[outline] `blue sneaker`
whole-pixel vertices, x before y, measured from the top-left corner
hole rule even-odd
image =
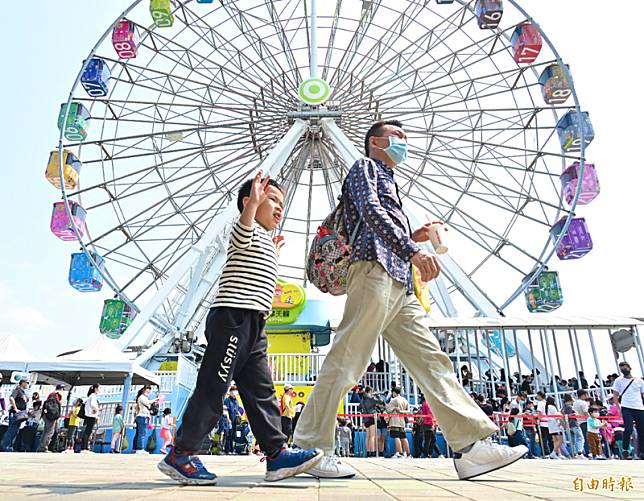
[[[190,453],[186,454],[176,454],[174,446],[169,454],[157,464],[158,469],[166,475],[184,485],[212,485],[216,484],[216,475],[208,471],[196,455]]]
[[[314,449],[310,450],[300,449],[293,449],[284,445],[277,454],[273,458],[266,456],[261,460],[267,462],[267,470],[265,480],[270,482],[285,479],[307,471],[309,469],[315,466],[322,460],[324,455],[322,449]]]

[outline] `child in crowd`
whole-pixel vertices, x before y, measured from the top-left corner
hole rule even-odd
[[[224,406],[223,413],[220,417],[218,422],[217,431],[218,440],[217,444],[217,448],[219,455],[224,454],[225,450],[226,438],[231,429],[231,423],[228,411]]]
[[[171,430],[174,424],[173,419],[170,408],[165,408],[163,412],[163,416],[161,424],[160,437],[163,441],[163,443],[160,449],[160,453],[167,454],[167,446],[171,443],[172,439],[172,435]]]
[[[120,453],[121,449],[121,441],[123,436],[125,432],[125,427],[124,420],[122,414],[122,405],[118,404],[115,409],[115,414],[113,418],[112,427],[111,453]]]
[[[599,419],[600,413],[598,408],[594,407],[590,409],[590,416],[587,421],[587,437],[589,449],[593,459],[607,459],[603,454],[602,455],[600,430],[606,427],[607,423],[603,422]]]
[[[281,418],[267,357],[267,338],[264,327],[271,308],[276,285],[278,266],[278,253],[283,245],[283,237],[277,236],[272,239],[269,233],[277,228],[281,220],[285,195],[280,185],[268,177],[263,180],[261,170],[254,178],[244,183],[238,193],[237,206],[241,213],[240,219],[233,225],[226,262],[220,275],[218,292],[207,318],[205,333],[208,344],[198,375],[195,389],[189,400],[171,452],[158,464],[158,468],[167,475],[183,484],[211,485],[216,483],[216,475],[208,471],[195,454],[203,440],[217,424],[223,411],[223,399],[234,378],[245,407],[249,422],[266,457],[267,471],[265,479],[269,481],[281,480],[309,470],[323,459],[322,450],[291,449],[286,444],[286,438],[281,429]]]
[[[345,419],[341,424],[338,431],[340,446],[340,452],[342,457],[349,457],[350,453],[352,435],[352,431],[349,425],[349,420]]]
[[[67,440],[66,448],[65,453],[73,453],[76,440],[77,433],[83,419],[79,416],[81,408],[84,404],[82,399],[78,398],[75,400],[69,415],[69,420]]]

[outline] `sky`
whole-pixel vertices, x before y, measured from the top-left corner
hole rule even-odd
[[[69,255],[79,247],[74,242],[61,242],[48,231],[51,205],[59,196],[43,176],[48,155],[58,141],[56,120],[60,104],[66,99],[82,61],[103,32],[129,3],[125,1],[71,0],[56,3],[56,8],[43,0],[7,3],[4,8],[6,22],[0,34],[5,51],[3,77],[0,81],[3,115],[0,138],[4,160],[0,173],[0,201],[4,239],[0,249],[0,335],[16,335],[35,356],[48,356],[90,344],[98,335],[98,322],[103,300],[111,295],[107,292],[94,295],[77,293],[67,283]],[[640,236],[644,175],[637,149],[642,140],[641,117],[644,113],[637,49],[639,45],[644,3],[629,2],[629,10],[600,8],[604,3],[597,0],[525,0],[520,3],[542,27],[571,69],[583,109],[590,112],[596,136],[588,151],[588,160],[596,164],[603,192],[592,204],[577,211],[587,219],[595,246],[591,253],[578,261],[551,262],[560,273],[566,302],[557,315],[619,315],[644,317],[641,290],[643,279]],[[507,312],[526,315],[523,299],[519,298]]]

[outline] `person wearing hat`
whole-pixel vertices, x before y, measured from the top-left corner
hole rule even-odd
[[[9,398],[10,405],[9,414],[9,426],[2,439],[0,446],[0,452],[12,452],[15,439],[20,427],[21,423],[27,419],[27,407],[28,399],[26,392],[29,386],[29,381],[26,379],[21,379],[12,392]]]
[[[43,405],[42,415],[44,422],[44,429],[38,450],[36,452],[46,452],[55,433],[57,428],[58,419],[60,418],[62,409],[61,403],[62,401],[62,395],[60,392],[64,390],[65,386],[62,384],[58,384],[55,389],[55,391],[49,394]]]
[[[297,395],[291,384],[287,383],[284,386],[284,393],[281,398],[280,402],[281,418],[281,425],[283,434],[287,436],[287,441],[291,440],[293,432],[292,422],[295,415],[295,404],[293,398]]]

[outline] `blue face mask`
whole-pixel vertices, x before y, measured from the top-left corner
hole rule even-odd
[[[408,156],[408,146],[406,142],[396,136],[389,136],[389,147],[383,150],[395,164],[398,165],[403,163],[407,160]]]

